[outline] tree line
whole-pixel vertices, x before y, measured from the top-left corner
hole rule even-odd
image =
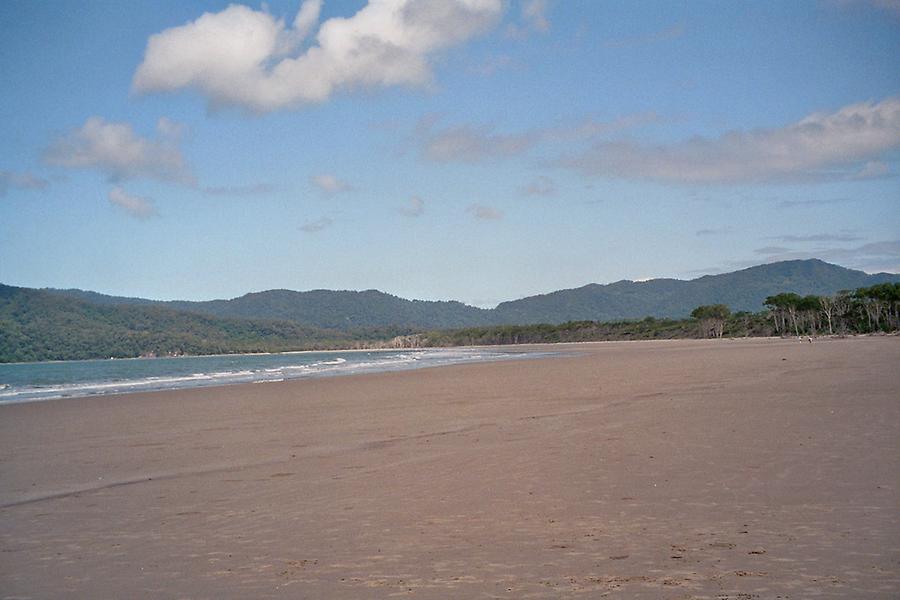
[[[822,333],[833,334],[889,332],[900,330],[900,283],[883,283],[854,290],[845,290],[831,296],[801,295],[793,293],[784,293],[767,297],[764,302],[777,335],[816,335]]]
[[[767,297],[764,303],[766,310],[756,313],[742,311],[734,313],[725,304],[701,305],[692,310],[691,319],[657,319],[650,317],[637,321],[606,322],[578,321],[554,324],[491,326],[427,332],[404,337],[400,345],[423,346],[507,345],[511,344],[652,339],[744,337],[790,336],[830,334],[859,334],[900,331],[900,283],[884,283],[827,296],[809,295],[803,297],[795,293],[783,293]]]
[[[612,322],[576,321],[559,324],[505,325],[426,331],[403,327],[366,328],[347,331],[324,330],[282,321],[215,318],[148,306],[100,306],[30,290],[0,285],[0,362],[173,355],[325,349],[424,347],[682,338],[785,336],[894,332],[900,330],[900,283],[884,283],[826,296],[783,293],[766,297],[763,312],[733,312],[724,304],[698,306],[687,319],[660,319],[649,317],[641,320]]]

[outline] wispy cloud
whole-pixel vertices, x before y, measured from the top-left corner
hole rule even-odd
[[[409,200],[407,204],[399,209],[400,213],[408,217],[419,217],[424,213],[425,203],[421,197],[417,196],[413,196]]]
[[[110,203],[122,209],[130,216],[140,219],[148,219],[158,215],[155,205],[151,199],[146,198],[130,194],[120,187],[115,185],[108,193],[108,199]]]
[[[823,247],[811,250],[797,250],[775,246],[760,248],[753,252],[764,256],[764,262],[770,262],[815,258],[849,267],[863,270],[869,272],[883,271],[892,272],[900,272],[900,240],[889,240],[869,243],[852,247]]]
[[[276,189],[273,185],[266,183],[256,183],[254,184],[232,186],[210,186],[202,188],[203,192],[209,195],[216,196],[228,196],[243,197],[260,195],[272,193]]]
[[[494,133],[490,127],[475,127],[467,125],[448,128],[437,132],[426,131],[420,138],[420,151],[426,159],[436,162],[465,162],[472,163],[520,155],[532,148],[537,141],[537,137],[531,132],[516,134],[504,134]]]
[[[776,240],[787,243],[829,242],[845,242],[858,241],[864,239],[859,236],[848,233],[820,233],[822,234],[804,235],[792,235],[772,236],[767,239]]]
[[[128,123],[109,122],[100,117],[90,117],[82,127],[54,140],[44,153],[44,160],[50,164],[75,169],[96,169],[106,174],[110,180],[115,182],[138,178],[146,178],[174,182],[193,186],[197,183],[178,146],[178,137],[173,137],[174,122],[162,118],[156,127],[160,138],[153,140],[139,136]]]
[[[351,17],[326,19],[317,29],[321,0],[305,0],[290,27],[266,11],[233,4],[218,13],[205,13],[192,22],[165,30],[149,37],[143,60],[134,74],[132,86],[137,93],[161,92],[194,89],[202,93],[212,106],[235,106],[256,112],[266,112],[324,102],[337,92],[363,88],[427,85],[432,80],[431,58],[440,51],[462,43],[496,25],[503,8],[503,0],[448,0],[421,2],[411,0],[371,1]],[[315,38],[306,45],[306,37],[315,33]]]
[[[862,103],[846,106],[833,113],[814,113],[795,123],[776,129],[761,129],[749,132],[733,131],[716,138],[694,138],[673,144],[649,145],[630,141],[600,142],[584,154],[559,160],[559,165],[572,168],[589,175],[692,184],[718,184],[804,180],[830,180],[851,178],[858,165],[900,145],[900,96],[873,103]]]
[[[516,64],[514,60],[508,55],[490,56],[480,63],[470,68],[469,71],[477,75],[485,77],[490,77],[498,71],[508,68]]]
[[[611,48],[631,48],[654,44],[660,42],[676,39],[684,35],[685,29],[684,24],[678,23],[665,28],[645,34],[634,35],[608,39],[603,43],[604,47]]]
[[[422,118],[416,126],[413,136],[414,142],[418,145],[421,156],[435,162],[453,162],[474,163],[508,158],[525,154],[539,144],[548,143],[570,143],[591,140],[656,121],[659,117],[654,113],[638,113],[603,122],[590,117],[574,123],[563,123],[541,128],[534,128],[512,133],[498,133],[493,126],[467,124],[438,128],[439,117],[432,115]]]
[[[48,188],[50,182],[43,178],[27,172],[22,173],[0,170],[0,196],[6,195],[9,189],[35,190]]]
[[[333,225],[333,220],[327,217],[323,217],[317,220],[308,222],[299,227],[300,230],[306,233],[313,233],[321,231]]]
[[[529,196],[550,196],[555,194],[557,190],[555,182],[552,178],[545,176],[538,176],[522,188],[521,189],[522,194]]]
[[[519,18],[519,22],[507,25],[505,32],[506,37],[512,39],[523,39],[527,37],[533,32],[545,33],[549,31],[551,24],[547,15],[549,7],[549,0],[522,0]]]
[[[796,208],[818,208],[831,205],[843,204],[855,201],[854,199],[848,198],[833,198],[829,199],[811,199],[789,200],[783,200],[777,203],[777,207],[785,209]]]
[[[892,16],[900,18],[900,0],[833,0],[833,3],[847,7],[858,6],[868,6],[885,11],[892,15]]]
[[[754,250],[754,253],[759,254],[774,256],[775,255],[783,255],[792,251],[790,248],[778,246],[766,246]]]
[[[699,237],[715,236],[728,234],[733,231],[732,227],[727,227],[711,228],[701,229],[696,231],[695,235]]]
[[[481,220],[499,220],[503,218],[504,214],[503,212],[495,208],[489,206],[478,204],[473,204],[468,207],[467,211],[475,218]]]
[[[890,170],[887,164],[881,161],[870,161],[865,163],[859,171],[850,176],[853,179],[858,179],[862,180],[869,179],[878,179],[890,175]]]
[[[321,174],[310,177],[310,182],[325,194],[331,195],[354,190],[353,186],[346,182],[331,174]]]

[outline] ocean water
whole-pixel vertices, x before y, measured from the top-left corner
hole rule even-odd
[[[231,355],[144,359],[129,359],[0,364],[0,404],[5,403],[210,386],[244,383],[261,383],[303,378],[402,370],[453,364],[531,357],[534,353],[511,352],[492,349],[405,349],[399,350],[309,352],[273,354]]]

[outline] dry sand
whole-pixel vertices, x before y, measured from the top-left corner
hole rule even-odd
[[[898,598],[900,587],[900,337],[799,342],[776,340],[633,342],[565,346],[581,355],[384,374],[0,406],[0,597],[7,598],[518,598],[595,597],[646,598]]]

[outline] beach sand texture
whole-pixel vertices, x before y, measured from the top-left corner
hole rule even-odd
[[[900,598],[900,337],[872,337],[799,343],[795,340],[734,340],[602,343],[553,347],[576,355],[359,376],[0,406],[0,598],[601,598]]]

